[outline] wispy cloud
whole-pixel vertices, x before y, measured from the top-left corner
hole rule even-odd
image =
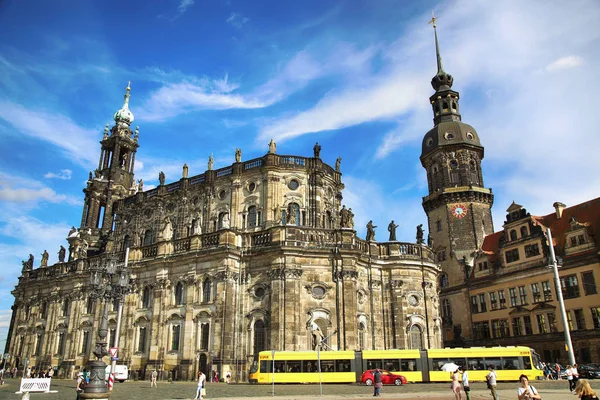
[[[32,110],[14,102],[0,100],[0,119],[9,123],[19,132],[28,136],[51,143],[62,150],[67,157],[77,162],[85,168],[91,168],[95,166],[97,161],[97,143],[96,139],[101,131],[95,131],[81,127],[68,117],[61,114],[42,111]]]
[[[64,169],[57,173],[49,172],[44,175],[45,178],[51,179],[55,178],[56,179],[66,180],[70,180],[72,175],[72,171],[68,169]]]
[[[549,64],[546,68],[547,71],[555,71],[568,69],[575,68],[583,64],[584,60],[578,56],[566,56],[558,59]]]
[[[226,19],[226,22],[239,29],[243,27],[249,20],[247,17],[245,17],[238,13],[232,12],[230,16]]]
[[[58,194],[52,189],[42,184],[41,182],[29,179],[17,177],[1,172],[0,173],[0,200],[6,202],[17,203],[21,206],[29,205],[31,208],[41,202],[45,202],[57,204],[64,203],[72,205],[81,205],[81,200],[68,195]]]
[[[190,7],[195,4],[195,0],[182,0],[178,6],[178,12],[181,14],[185,13],[189,7]]]

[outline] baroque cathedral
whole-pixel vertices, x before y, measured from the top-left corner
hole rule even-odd
[[[58,367],[58,376],[66,376],[84,367],[92,353],[104,307],[90,288],[90,276],[113,261],[127,266],[129,289],[123,297],[121,327],[117,333],[119,298],[103,297],[108,306],[108,347],[113,347],[119,334],[118,362],[127,365],[134,376],[144,380],[154,368],[165,378],[192,380],[198,370],[231,373],[234,380],[245,381],[252,362],[262,350],[314,350],[317,328],[325,341],[323,347],[329,350],[345,350],[442,347],[441,320],[439,316],[438,281],[440,269],[429,246],[419,237],[416,244],[395,241],[395,234],[387,241],[375,241],[372,227],[366,241],[356,236],[352,211],[343,205],[343,188],[339,158],[333,168],[320,158],[320,146],[315,144],[312,157],[279,154],[273,140],[264,156],[244,161],[240,149],[236,150],[233,164],[214,170],[212,156],[203,174],[189,176],[186,164],[179,179],[169,183],[161,171],[157,188],[144,191],[143,182],[134,178],[136,152],[140,149],[139,129],[131,130],[134,117],[129,109],[130,89],[128,84],[122,108],[114,114],[115,126],[105,129],[100,145],[99,167],[88,177],[80,225],[68,233],[69,254],[54,265],[33,266],[33,260],[24,263],[17,287],[6,352],[12,355],[14,366]]]

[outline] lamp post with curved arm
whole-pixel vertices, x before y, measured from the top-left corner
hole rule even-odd
[[[89,372],[89,382],[84,388],[84,392],[80,397],[84,399],[108,399],[110,395],[105,379],[106,363],[102,362],[102,358],[109,354],[107,347],[108,321],[108,305],[111,299],[120,299],[129,291],[129,272],[125,265],[117,265],[117,261],[114,257],[110,256],[102,262],[99,260],[93,260],[90,264],[90,283],[89,288],[92,296],[98,300],[104,300],[104,306],[100,324],[98,330],[98,339],[93,353],[97,358],[97,360],[89,360],[86,366]]]

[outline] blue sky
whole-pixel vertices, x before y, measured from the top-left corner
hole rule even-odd
[[[209,154],[214,154],[216,169],[233,163],[235,148],[242,148],[244,161],[265,154],[270,138],[276,139],[278,153],[311,156],[315,141],[322,145],[321,157],[331,165],[341,155],[345,204],[353,209],[360,237],[369,218],[379,227],[376,238],[386,240],[386,226],[392,218],[399,224],[398,240],[415,241],[415,226],[427,220],[420,203],[428,188],[419,159],[422,136],[433,126],[428,98],[433,92],[429,82],[436,71],[433,32],[427,22],[435,9],[445,70],[454,76],[454,88],[460,92],[462,119],[476,128],[486,151],[483,166],[485,184],[496,194],[494,210],[495,230],[501,230],[506,209],[514,199],[536,215],[550,214],[555,200],[571,206],[598,196],[600,184],[600,139],[594,119],[597,114],[600,62],[600,3],[594,0],[560,1],[394,1],[390,0],[306,1],[133,0],[127,1],[5,0],[0,3],[0,208],[0,350],[4,346],[13,298],[10,292],[17,282],[23,259],[33,252],[37,265],[45,248],[53,264],[70,227],[79,225],[87,172],[97,167],[103,128],[121,106],[127,81],[132,81],[130,107],[140,128],[140,147],[136,159],[136,179],[143,178],[146,190],[157,184],[159,171],[165,171],[167,183],[180,179],[182,165],[187,162],[192,176],[205,171]]]

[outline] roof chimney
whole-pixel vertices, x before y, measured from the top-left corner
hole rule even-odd
[[[555,209],[557,219],[561,219],[563,211],[566,207],[567,206],[563,203],[559,202],[555,202],[553,205],[553,206]]]

